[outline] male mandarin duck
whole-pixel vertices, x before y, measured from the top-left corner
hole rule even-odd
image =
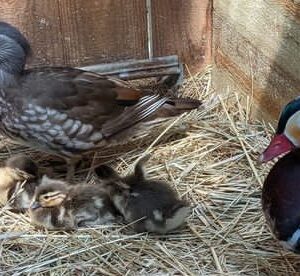
[[[300,149],[296,149],[283,157],[273,166],[264,183],[262,193],[262,204],[264,213],[267,221],[271,229],[275,236],[282,244],[286,249],[291,250],[300,254],[300,191],[299,187],[300,171]]]
[[[126,82],[119,80],[102,76],[98,74],[68,67],[45,67],[26,70],[24,69],[27,58],[31,52],[30,45],[24,36],[13,26],[4,22],[0,22],[0,127],[2,133],[23,144],[47,152],[61,156],[69,163],[73,171],[68,174],[73,174],[74,167],[71,166],[75,159],[79,159],[84,152],[95,150],[102,145],[113,142],[122,143],[129,140],[137,124],[161,117],[175,116],[187,111],[198,108],[202,103],[197,99],[165,97],[129,87]]]
[[[287,154],[272,167],[264,183],[262,193],[262,204],[264,213],[271,230],[285,248],[296,252],[300,252],[300,191],[299,187],[300,171],[300,98],[296,98],[285,106],[281,113],[275,135],[267,148],[260,157],[261,161],[267,162],[283,154]]]
[[[263,162],[267,162],[281,155],[282,154],[287,153],[296,148],[300,148],[300,97],[293,100],[287,104],[281,112],[275,136],[274,136],[266,150],[262,154],[259,159]]]

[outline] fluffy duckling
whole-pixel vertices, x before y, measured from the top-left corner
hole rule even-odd
[[[260,157],[260,162],[267,162],[281,155],[289,152],[296,148],[300,148],[300,96],[287,104],[283,109],[281,113],[279,118],[277,127],[276,132],[270,143],[266,149]]]
[[[286,249],[299,253],[300,253],[300,191],[299,187],[300,171],[300,149],[298,149],[289,153],[279,160],[273,167],[269,173],[263,185],[262,198],[262,203],[263,209],[268,225],[275,236]]]
[[[143,165],[148,159],[149,155],[139,161],[135,167],[134,173],[125,177],[121,177],[111,168],[109,166],[103,165],[95,169],[95,172],[100,179],[102,179],[102,184],[106,189],[115,206],[124,217],[126,222],[130,223],[134,222],[133,226],[135,231],[140,232],[148,232],[165,233],[175,229],[182,225],[187,216],[190,214],[190,208],[187,202],[180,200],[174,190],[166,183],[161,181],[148,179],[145,176]]]
[[[18,211],[22,211],[29,208],[35,189],[38,184],[37,177],[38,179],[38,168],[34,161],[28,157],[24,155],[17,155],[8,159],[3,167],[0,167],[0,204],[3,205],[7,204],[11,209]]]
[[[140,90],[130,87],[128,83],[120,80],[106,77],[99,74],[68,67],[46,67],[30,69],[24,69],[27,58],[31,52],[29,43],[22,33],[15,27],[5,22],[0,22],[0,131],[22,144],[60,156],[69,163],[69,180],[73,174],[75,161],[88,151],[95,151],[99,146],[116,143],[121,144],[131,140],[133,131],[138,132],[137,125],[142,127],[145,121],[152,121],[158,118],[176,116],[188,111],[196,109],[201,105],[201,101],[196,99],[167,97],[150,92]],[[151,125],[147,124],[147,129]]]
[[[58,180],[51,179],[44,175],[39,186],[36,190],[32,203],[29,210],[29,214],[34,225],[46,228],[50,230],[71,230],[79,227],[100,225],[104,224],[111,223],[117,220],[117,213],[107,195],[102,188],[96,185],[70,185],[66,182]]]

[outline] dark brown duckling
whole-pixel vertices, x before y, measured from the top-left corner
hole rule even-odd
[[[7,159],[4,166],[0,168],[0,205],[6,205],[10,208],[16,211],[22,211],[28,209],[34,194],[35,189],[38,184],[38,168],[34,161],[25,155],[20,154]]]
[[[300,148],[289,153],[280,159],[273,167],[269,173],[263,185],[262,198],[262,206],[268,224],[272,232],[285,248],[295,252],[300,253],[300,191],[299,187],[300,171]]]
[[[96,185],[90,185],[86,184],[71,185],[64,181],[51,179],[44,175],[39,186],[36,190],[29,211],[32,224],[51,230],[72,230],[81,227],[101,225],[118,221],[117,212],[109,198],[102,188]]]
[[[80,159],[83,153],[96,150],[102,145],[123,144],[130,140],[142,126],[144,122],[163,117],[176,116],[199,107],[202,102],[196,99],[167,97],[131,88],[126,82],[78,69],[66,67],[47,67],[24,70],[26,59],[30,52],[30,45],[24,36],[14,27],[4,22],[0,22],[0,130],[7,136],[22,144],[57,155],[65,159],[69,164],[69,179],[73,173],[75,160]],[[150,130],[150,124],[148,123],[146,128]]]
[[[188,203],[178,198],[177,194],[167,183],[160,181],[146,178],[143,168],[143,165],[149,157],[145,157],[139,161],[135,167],[134,173],[125,177],[121,177],[109,166],[103,165],[95,169],[95,172],[102,181],[100,184],[105,187],[111,199],[115,206],[122,215],[127,223],[133,223],[134,230],[138,232],[146,232],[166,233],[175,229],[182,225],[191,211]]]

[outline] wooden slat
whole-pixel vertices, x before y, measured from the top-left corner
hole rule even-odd
[[[0,2],[0,19],[16,26],[24,33],[31,43],[34,52],[34,56],[31,61],[31,64],[40,65],[45,65],[50,64],[57,65],[63,63],[63,46],[61,42],[63,35],[60,26],[58,1],[56,0],[51,1],[51,6],[48,0],[25,0],[27,1],[12,0],[8,1],[2,0]]]
[[[211,0],[163,0],[152,0],[152,12],[154,51],[154,56],[162,56],[176,54],[184,63],[188,64],[191,70],[195,72],[200,70],[206,64],[210,63],[211,59]]]
[[[146,17],[145,2],[138,0],[95,0],[91,1],[81,0],[28,0],[24,1],[14,0],[0,0],[0,9],[1,19],[16,25],[24,32],[31,42],[34,52],[34,58],[30,65],[62,65],[81,66],[104,62],[108,62],[133,58],[145,58],[147,53],[146,48],[147,39],[146,34]]]
[[[60,2],[60,17],[63,33],[66,35],[63,42],[65,55],[65,62],[69,64],[95,64],[103,62],[131,59],[141,59],[146,57],[146,46],[147,42],[146,29],[146,16],[145,1],[137,0],[99,0],[95,1],[77,0],[65,0]]]
[[[0,0],[0,19],[12,23],[17,26],[26,34],[32,45],[34,52],[34,57],[29,66],[46,65],[58,65],[85,66],[99,63],[121,61],[131,59],[147,59],[147,35],[146,12],[146,0],[29,0]],[[199,71],[203,65],[210,62],[211,54],[211,0],[186,0],[152,0],[154,56],[166,56],[174,54],[179,56],[181,60],[189,65],[192,70]]]
[[[182,73],[182,69],[177,56],[167,56],[163,57],[160,57],[148,59],[144,59],[125,61],[113,63],[105,64],[101,64],[84,67],[82,69],[89,71],[101,73],[103,75],[112,77],[116,77],[123,80],[130,80],[147,78],[154,77],[160,77],[169,75],[170,77],[179,78]]]
[[[232,0],[216,0],[214,3],[214,14],[213,18],[214,26],[214,52],[215,60],[221,72],[226,71],[238,82],[242,90],[254,95],[255,101],[259,108],[273,118],[277,118],[282,106],[299,94],[300,78],[300,58],[299,54],[300,50],[300,23],[296,16],[286,7],[292,7],[286,3],[292,0],[273,1],[269,0],[262,1],[258,0],[249,1],[245,0],[236,1]],[[227,89],[227,83],[223,80],[220,84],[220,77],[217,73],[213,80],[219,90]]]

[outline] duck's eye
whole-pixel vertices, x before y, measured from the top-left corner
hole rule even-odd
[[[45,195],[44,198],[46,200],[48,200],[50,197],[51,196]]]

